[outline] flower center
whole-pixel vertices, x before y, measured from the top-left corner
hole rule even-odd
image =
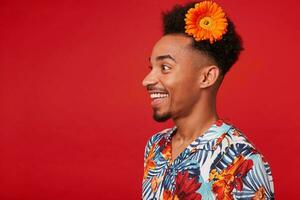
[[[204,29],[209,30],[213,25],[213,19],[210,17],[205,17],[203,18],[199,21],[199,23],[200,27]]]

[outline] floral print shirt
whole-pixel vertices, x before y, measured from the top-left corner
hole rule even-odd
[[[274,192],[273,181],[270,168],[264,158],[237,128],[221,119],[215,123],[201,136],[194,140],[172,163],[171,156],[171,139],[176,132],[177,127],[166,129],[152,136],[146,145],[144,157],[144,165],[143,188],[142,195],[144,200],[205,200],[216,199],[220,200],[245,199],[274,199]]]

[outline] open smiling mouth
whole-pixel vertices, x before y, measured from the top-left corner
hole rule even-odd
[[[161,93],[153,92],[155,93],[151,93],[150,96],[152,100],[151,104],[153,106],[151,107],[156,107],[160,104],[168,97],[169,97],[169,94],[167,93],[163,93],[159,92]]]

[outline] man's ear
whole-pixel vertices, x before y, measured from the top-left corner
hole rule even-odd
[[[200,78],[200,82],[199,84],[200,88],[206,88],[211,86],[215,84],[216,80],[217,81],[220,74],[220,70],[217,66],[213,65],[205,67],[204,67],[201,72]]]

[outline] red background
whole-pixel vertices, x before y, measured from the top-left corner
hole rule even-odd
[[[148,59],[153,45],[161,35],[160,11],[171,8],[177,1],[140,1],[136,0],[120,1],[15,1],[1,0],[0,5],[0,189],[0,199],[6,200],[89,199],[140,199],[143,168],[143,155],[145,142],[152,134],[164,128],[172,126],[171,122],[160,124],[153,122],[149,96],[140,83],[148,71]],[[245,49],[239,61],[227,75],[218,97],[218,109],[220,116],[232,122],[248,136],[264,154],[271,166],[275,182],[276,199],[295,199],[300,193],[298,188],[299,146],[299,61],[299,1],[221,0],[219,2],[235,22],[238,31],[243,37]]]

